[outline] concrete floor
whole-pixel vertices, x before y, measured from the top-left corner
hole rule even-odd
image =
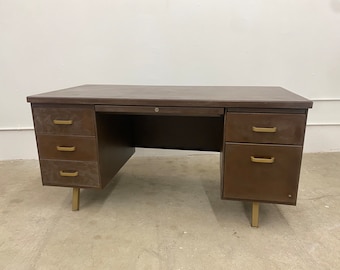
[[[297,206],[260,204],[260,228],[250,228],[251,205],[247,203],[219,200],[219,155],[202,155],[174,157],[133,157],[105,190],[81,190],[80,212],[71,212],[71,189],[41,186],[38,163],[34,160],[0,161],[0,269],[158,269],[300,269],[340,269],[340,153],[304,154]]]

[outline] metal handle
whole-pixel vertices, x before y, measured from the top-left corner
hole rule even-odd
[[[78,175],[78,171],[68,172],[70,171],[59,171],[60,176],[67,177],[77,177]]]
[[[73,121],[74,120],[60,120],[57,119],[53,120],[53,123],[56,125],[72,125]]]
[[[275,159],[274,157],[268,158],[260,158],[252,156],[250,157],[251,161],[251,162],[258,163],[263,163],[270,164],[274,163]]]
[[[253,126],[252,129],[253,132],[268,133],[275,133],[277,131],[277,127],[257,127]]]
[[[73,152],[77,149],[76,148],[75,146],[56,146],[56,148],[58,151],[65,152]]]

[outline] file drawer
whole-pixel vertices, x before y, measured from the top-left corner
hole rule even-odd
[[[227,199],[235,199],[267,202],[289,204],[296,204],[297,193],[302,152],[302,146],[273,145],[265,144],[248,144],[226,143],[225,147],[224,168],[225,173],[224,176],[223,197]]]

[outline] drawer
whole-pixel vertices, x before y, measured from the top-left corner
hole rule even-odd
[[[296,202],[302,153],[302,146],[271,145],[257,144],[248,144],[226,143],[225,150],[225,158],[223,186],[223,198],[228,199],[236,199],[256,201],[260,201],[295,205]]]
[[[139,106],[126,106],[104,105],[96,105],[94,109],[98,112],[106,112],[123,114],[142,115],[168,115],[191,116],[197,116],[218,117],[224,115],[224,108],[216,108],[194,107],[167,107],[161,106],[163,107]]]
[[[39,154],[40,159],[50,159],[69,160],[92,161],[97,161],[96,146],[96,141],[95,137],[69,136],[43,135],[37,135],[37,142]]]
[[[95,114],[93,106],[59,106],[37,105],[33,105],[32,108],[35,130],[37,134],[47,134],[70,135],[80,135],[95,136]]]
[[[286,114],[264,113],[240,113],[228,112],[226,120],[226,141],[233,142],[242,142],[265,143],[290,144],[303,145],[306,119],[306,114]]]
[[[42,177],[42,181],[44,185],[60,186],[71,187],[100,187],[99,175],[98,168],[98,164],[95,162],[68,161],[44,160],[40,160],[40,165]]]

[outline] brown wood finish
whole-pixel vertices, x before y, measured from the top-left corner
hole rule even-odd
[[[37,135],[37,142],[39,151],[39,155],[41,159],[52,159],[69,160],[92,161],[97,161],[97,154],[96,141],[95,137],[71,136],[44,135]],[[57,149],[58,145],[60,147],[75,148],[74,151],[62,151]]]
[[[302,146],[275,145],[255,144],[248,144],[226,143],[225,156],[225,169],[223,194],[225,199],[231,199],[257,201],[276,203],[290,204],[295,205],[296,201],[302,151]],[[271,164],[259,163],[255,163],[251,161],[251,156],[265,158],[275,158],[275,162]]]
[[[97,131],[97,138],[99,161],[100,170],[101,188],[104,188],[133,154],[135,150],[132,140],[132,136],[131,123],[126,116],[97,113],[96,119]]]
[[[222,144],[222,148],[220,154],[220,195],[221,199],[224,199],[224,189],[225,171],[225,151],[226,145],[224,141]],[[223,121],[224,124],[223,137],[225,140],[226,129],[227,113],[227,109],[226,109]]]
[[[107,112],[123,114],[135,115],[157,115],[190,116],[205,116],[216,117],[224,115],[224,108],[205,108],[183,107],[161,107],[139,106],[118,106],[100,105],[96,105],[94,109],[98,112]]]
[[[98,188],[100,187],[97,158],[97,151],[95,135],[95,117],[94,106],[72,105],[38,104],[32,104],[32,110],[37,141],[42,179],[44,185],[64,186],[73,187],[85,187]],[[74,151],[68,152],[58,151],[56,146],[63,147],[75,147]],[[61,176],[60,171],[67,172],[77,172],[78,176]],[[54,120],[69,122],[66,124],[55,124]]]
[[[226,111],[229,112],[249,113],[263,113],[288,114],[307,114],[307,109],[287,109],[281,108],[283,109],[277,108],[251,108],[240,107],[236,108],[226,108]]]
[[[72,187],[97,188],[100,187],[98,166],[97,162],[70,161],[58,160],[47,160],[41,159],[40,164],[42,177],[42,181],[44,185]],[[72,177],[60,176],[60,171],[71,172],[78,172],[78,176]]]
[[[94,136],[95,133],[94,106],[87,106],[71,105],[63,106],[44,104],[46,105],[32,105],[33,116],[34,120],[35,130],[37,134],[45,134],[68,135],[75,135]],[[68,125],[60,125],[54,124],[53,120],[72,120],[72,124]]]
[[[70,88],[36,95],[27,97],[28,101],[33,103],[74,104],[100,104],[138,106],[159,106],[194,107],[223,107],[230,108],[234,107],[245,108],[310,108],[312,107],[312,102],[281,87],[251,86],[151,86],[129,85],[83,85]]]
[[[156,116],[142,115],[132,117],[133,129],[133,139],[135,147],[148,147],[153,148],[176,149],[210,151],[221,151],[223,144],[223,117],[204,117],[170,116]]]
[[[289,114],[257,113],[241,113],[227,112],[226,129],[226,141],[235,142],[273,143],[282,144],[293,144],[302,145],[304,139],[304,135],[306,118],[306,114]],[[272,133],[258,132],[253,131],[253,127],[268,128],[274,127],[278,130]]]
[[[289,204],[296,204],[303,143],[308,108],[312,107],[313,102],[280,87],[200,86],[139,86],[117,85],[84,85],[27,97],[32,104],[32,110],[38,147],[43,184],[79,188],[104,188],[119,170],[134,153],[134,147],[146,147],[210,151],[221,151],[221,199],[248,200],[255,202],[263,202]],[[57,145],[69,147],[75,146],[75,152],[61,152],[56,150]],[[72,120],[72,124],[57,125],[52,122],[56,120]],[[263,128],[277,127],[274,133],[263,132]],[[258,218],[258,212],[253,212]]]

